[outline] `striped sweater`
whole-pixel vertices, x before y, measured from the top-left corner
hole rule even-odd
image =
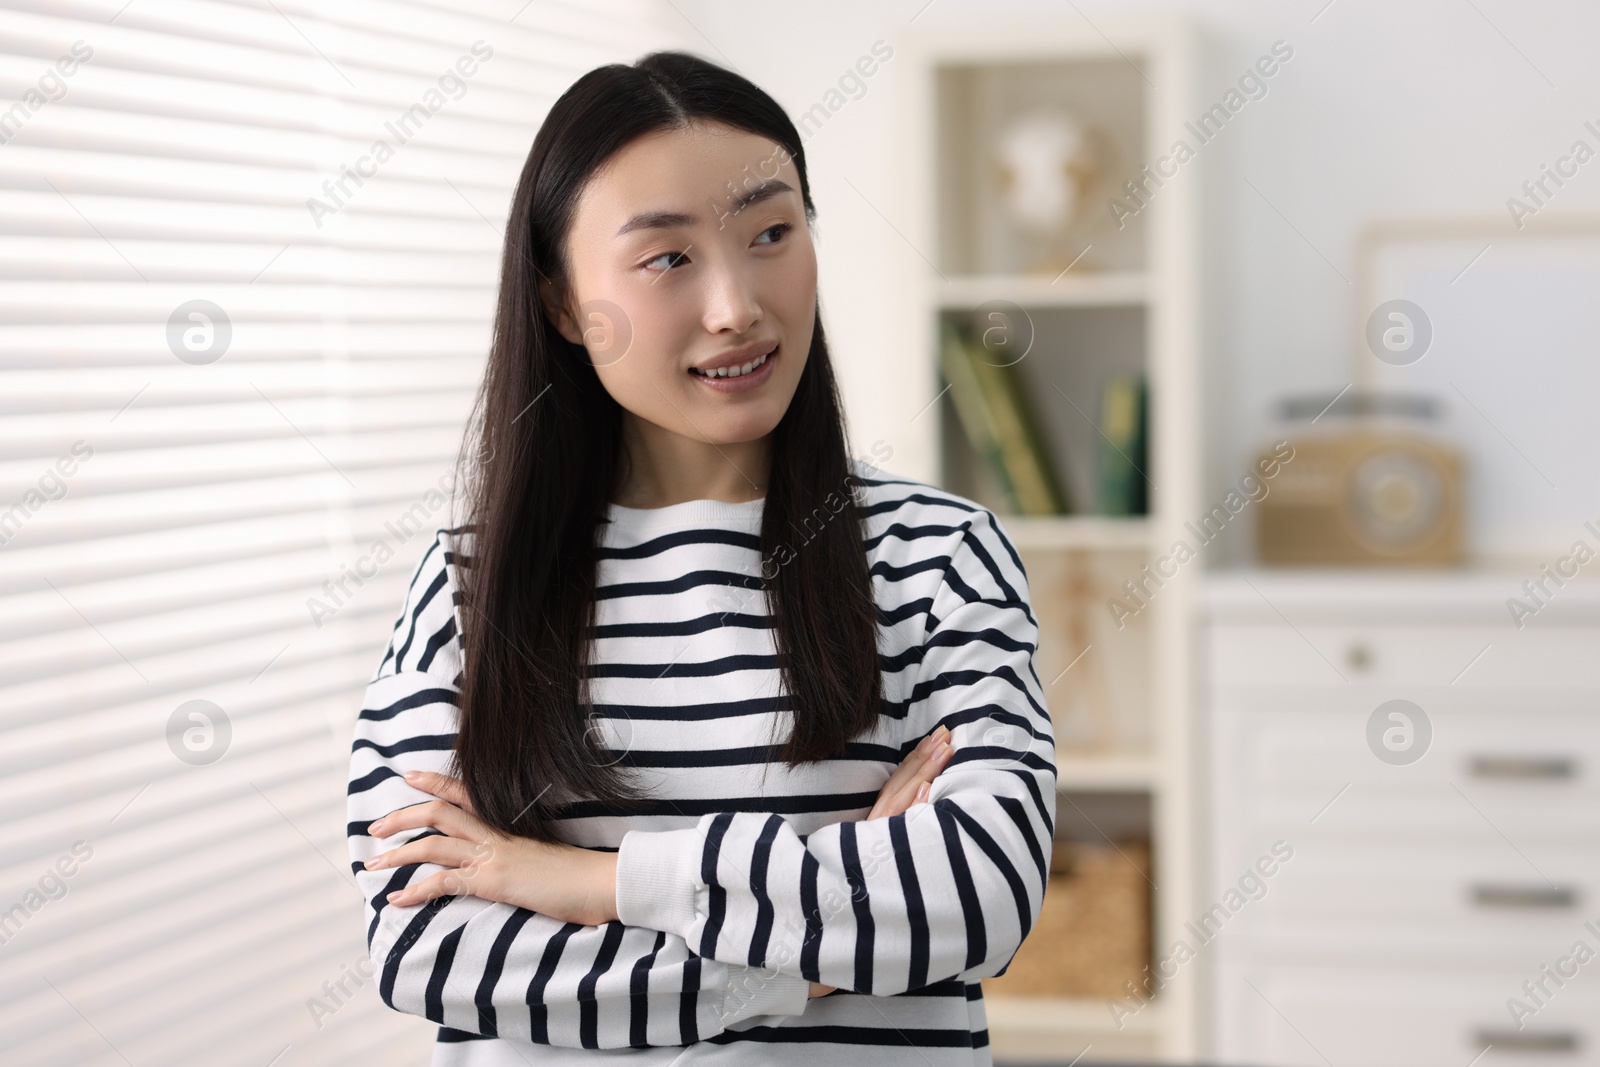
[[[620,1055],[637,1064],[754,1062],[811,1066],[819,1043],[846,1061],[929,1067],[990,1063],[980,979],[1002,973],[1037,916],[1046,882],[1056,800],[1053,735],[1033,659],[1037,634],[1021,562],[993,513],[924,483],[891,479],[858,460],[866,551],[877,605],[883,701],[878,723],[835,758],[789,770],[778,753],[791,725],[761,583],[760,502],[693,501],[651,510],[611,506],[600,529],[593,690],[595,720],[607,750],[636,775],[650,799],[623,812],[582,801],[560,811],[565,839],[586,847],[617,850],[617,921],[591,928],[468,895],[396,908],[385,895],[442,868],[429,862],[367,872],[362,863],[432,828],[369,837],[370,821],[428,798],[401,778],[411,768],[446,771],[457,726],[463,634],[478,638],[457,594],[472,555],[470,529],[441,529],[424,553],[355,725],[348,792],[349,859],[366,901],[365,928],[380,995],[389,1006],[439,1023],[434,1065],[593,1063]],[[941,722],[952,731],[953,756],[924,803],[901,816],[864,821],[882,785],[904,755]],[[820,510],[795,533],[794,552],[831,516]],[[810,980],[839,987],[829,996],[807,999]]]

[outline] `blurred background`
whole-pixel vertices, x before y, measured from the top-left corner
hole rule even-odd
[[[1600,11],[1572,0],[1093,3],[950,0],[749,5],[716,0],[413,0],[0,0],[0,800],[8,817],[0,868],[0,1034],[9,1064],[425,1064],[436,1025],[384,1007],[373,984],[342,820],[352,721],[427,536],[448,521],[453,464],[488,342],[502,230],[514,180],[547,107],[583,71],[681,47],[738,70],[777,97],[801,129],[817,206],[822,308],[859,453],[992,506],[1024,556],[1042,636],[1037,663],[1057,730],[1061,796],[1051,885],[1037,929],[988,994],[991,1049],[1000,1062],[1173,1062],[1278,1065],[1600,1063],[1600,600],[1589,564],[1600,551],[1600,300]]]

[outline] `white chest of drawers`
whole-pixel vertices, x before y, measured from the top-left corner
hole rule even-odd
[[[1209,919],[1194,926],[1195,962],[1208,977],[1211,1054],[1220,1063],[1307,1067],[1405,1065],[1600,1064],[1600,583],[1569,582],[1519,629],[1505,603],[1520,592],[1521,575],[1422,576],[1251,572],[1211,577],[1205,601],[1205,755],[1209,800],[1207,876]],[[1293,854],[1264,878],[1246,874],[1277,843]]]

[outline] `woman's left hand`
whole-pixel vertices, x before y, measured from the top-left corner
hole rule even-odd
[[[564,922],[599,925],[616,919],[615,884],[616,854],[502,834],[480,820],[460,779],[432,772],[414,772],[406,778],[411,786],[440,798],[398,809],[369,826],[369,833],[380,838],[404,829],[432,827],[441,833],[416,838],[368,861],[368,870],[428,862],[448,867],[390,895],[389,902],[399,907],[419,904],[443,895],[469,895],[526,908]]]

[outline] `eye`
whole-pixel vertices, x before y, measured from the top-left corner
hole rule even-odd
[[[777,240],[793,228],[791,223],[785,222],[781,222],[773,225],[758,235],[758,239],[776,231],[777,235],[773,241],[765,243],[777,243]]]
[[[686,252],[664,252],[641,265],[647,269],[659,261],[665,259],[670,261],[663,270],[669,270],[687,259]]]

